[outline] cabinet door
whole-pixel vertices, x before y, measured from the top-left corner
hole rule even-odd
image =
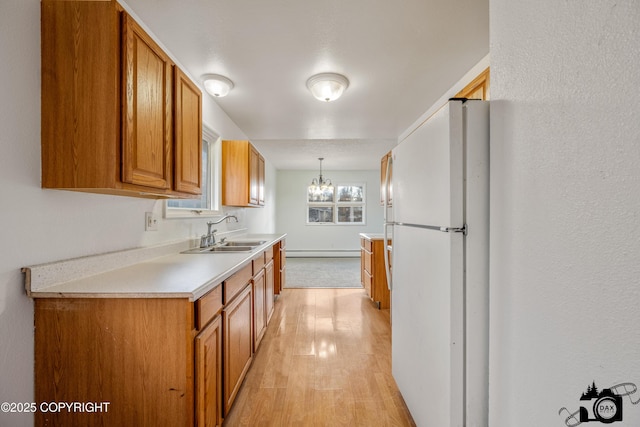
[[[258,205],[260,201],[260,173],[259,168],[260,160],[260,156],[253,146],[250,146],[249,155],[249,181],[250,186],[249,197],[249,203],[251,204]]]
[[[175,100],[174,105],[175,137],[174,154],[175,158],[174,187],[176,191],[194,194],[201,194],[202,165],[202,132],[201,93],[197,86],[176,66],[174,78],[175,84]]]
[[[392,206],[392,168],[388,170],[389,174],[389,182],[387,186],[386,182],[386,178],[388,166],[388,159],[391,157],[392,153],[390,152],[381,158],[381,164],[380,190],[380,202],[384,207],[385,201],[385,196],[387,199],[387,206]]]
[[[365,261],[365,260],[364,239],[361,239],[360,263],[360,269],[361,283],[364,288],[364,283]]]
[[[223,374],[224,378],[224,415],[228,414],[239,389],[252,361],[252,347],[253,343],[252,324],[252,286],[249,285],[223,309],[223,322],[224,334],[223,338],[224,358]]]
[[[262,206],[265,205],[265,161],[263,157],[259,154],[258,159],[258,204]]]
[[[274,307],[274,262],[272,259],[265,267],[265,280],[266,284],[265,299],[266,320],[267,326],[273,313]]]
[[[266,289],[265,270],[261,269],[252,281],[253,285],[253,314],[254,336],[254,352],[256,351],[265,332],[266,328],[266,320],[265,299]]]
[[[172,61],[131,17],[123,13],[123,97],[122,120],[123,131],[122,140],[122,182],[162,189],[171,189],[172,101]]]
[[[249,206],[250,184],[249,164],[250,156],[249,142],[245,140],[222,140],[222,204],[229,206]]]
[[[221,425],[222,421],[222,337],[221,319],[219,315],[195,337],[196,372],[196,427],[212,427]]]
[[[41,3],[41,132],[42,188],[74,188],[111,187],[119,180],[120,156],[120,121],[121,105],[120,80],[121,68],[120,64],[121,42],[119,34],[120,22],[120,12],[112,2],[58,2],[46,1]]]

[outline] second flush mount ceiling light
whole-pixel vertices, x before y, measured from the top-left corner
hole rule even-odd
[[[205,89],[208,93],[215,97],[225,97],[234,86],[233,82],[229,79],[223,76],[216,74],[207,74],[203,76]]]
[[[335,73],[321,73],[313,76],[308,79],[306,85],[315,98],[321,101],[328,102],[338,99],[349,85],[348,79],[343,75]]]

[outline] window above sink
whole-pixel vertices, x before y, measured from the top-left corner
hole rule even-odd
[[[199,199],[174,199],[165,201],[165,218],[192,218],[216,216],[221,214],[220,206],[221,158],[221,138],[217,133],[210,129],[203,126],[202,163],[202,197]]]

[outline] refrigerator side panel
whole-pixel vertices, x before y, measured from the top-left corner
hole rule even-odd
[[[401,226],[395,226],[393,247],[394,255],[393,277],[394,281],[392,319],[392,374],[417,425],[426,427],[461,426],[463,409],[463,384],[461,360],[463,356],[462,327],[451,327],[453,318],[462,319],[461,304],[452,303],[452,294],[461,293],[463,235]],[[452,323],[461,326],[461,320]]]
[[[457,101],[446,104],[397,146],[393,150],[393,161],[394,221],[439,226],[450,226],[459,227],[462,223],[462,102]]]
[[[466,396],[467,427],[488,427],[488,399],[489,315],[489,103],[481,101],[468,101],[465,105],[465,130],[466,170],[465,221],[468,226],[468,232],[466,238],[466,284],[465,288],[466,298],[466,345],[467,349],[466,366],[467,385]]]

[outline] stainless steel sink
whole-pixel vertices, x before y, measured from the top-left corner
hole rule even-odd
[[[258,241],[238,241],[226,241],[207,248],[196,248],[181,252],[187,254],[225,253],[250,252],[256,247],[266,243],[266,240]]]
[[[246,246],[224,245],[222,246],[216,246],[209,248],[204,249],[204,252],[249,252],[254,248],[251,246]]]
[[[224,247],[243,247],[241,246],[257,247],[267,242],[263,240],[261,241],[231,241],[223,242],[222,245]]]
[[[214,246],[207,248],[196,248],[188,250],[181,252],[184,254],[196,254],[219,253],[227,253],[250,252],[254,249],[250,246]]]

